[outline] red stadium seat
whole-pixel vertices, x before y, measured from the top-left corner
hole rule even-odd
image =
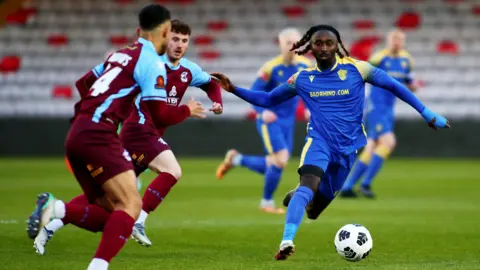
[[[380,38],[375,36],[370,36],[372,37],[365,37],[354,42],[351,47],[350,52],[351,56],[352,56],[360,60],[364,60],[364,61],[368,60],[368,59],[373,52],[374,47],[382,40]]]
[[[193,39],[194,44],[200,46],[212,45],[214,41],[214,38],[212,36],[206,35],[197,35],[199,36],[195,36]]]
[[[47,43],[52,46],[60,46],[67,45],[68,43],[68,38],[66,35],[62,34],[51,34],[47,39]]]
[[[375,28],[375,22],[371,20],[365,19],[361,20],[357,20],[353,22],[353,27],[358,30],[369,30]]]
[[[5,56],[1,59],[0,60],[0,71],[1,73],[16,72],[20,69],[21,63],[21,58],[18,56]]]
[[[31,17],[35,15],[36,15],[37,11],[35,8],[22,8],[24,9],[20,9],[15,12],[8,15],[6,19],[6,23],[9,24],[17,24],[22,25],[26,24]]]
[[[52,94],[53,98],[57,98],[72,99],[73,95],[73,90],[71,86],[67,85],[58,85],[53,87]]]
[[[208,22],[207,26],[209,30],[214,31],[222,31],[227,29],[228,27],[228,22],[226,21],[219,20],[217,21],[212,21]]]
[[[257,115],[256,111],[252,108],[251,107],[247,113],[246,117],[248,120],[252,120],[252,121],[256,120],[257,116]]]
[[[441,53],[442,54],[450,54],[455,55],[459,53],[459,48],[457,44],[453,41],[449,40],[444,40],[437,44],[437,52]]]
[[[399,16],[396,22],[396,26],[403,29],[409,30],[416,29],[420,26],[421,20],[421,16],[418,14],[414,12],[405,12]]]
[[[476,6],[472,6],[472,13],[477,16],[480,16],[480,5],[474,5]]]
[[[120,46],[128,44],[131,40],[131,38],[127,36],[120,35],[110,36],[110,43],[115,46]]]
[[[211,50],[207,50],[209,51],[203,51],[198,54],[199,57],[205,60],[213,60],[217,59],[221,57],[221,53],[217,51]]]
[[[300,17],[304,15],[305,14],[305,10],[303,7],[299,6],[285,6],[284,8],[283,6],[283,11],[284,15],[290,18]]]

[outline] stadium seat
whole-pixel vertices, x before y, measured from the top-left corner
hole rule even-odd
[[[73,97],[73,91],[71,86],[67,85],[57,85],[56,87],[55,85],[52,91],[52,97],[55,98],[72,99]]]
[[[480,5],[476,5],[472,6],[472,13],[477,16],[480,16]]]
[[[365,19],[361,19],[363,20],[357,20],[353,22],[353,25],[354,29],[359,30],[370,30],[374,28],[375,28],[375,22],[371,20]]]
[[[18,56],[5,56],[1,59],[0,60],[0,72],[3,73],[9,73],[16,72],[20,69],[21,63],[21,58]]]
[[[48,35],[47,42],[50,46],[55,46],[53,47],[59,46],[63,46],[68,44],[68,38],[66,35],[62,34],[53,34],[49,36]]]
[[[437,46],[437,51],[442,54],[453,54],[455,55],[459,53],[459,49],[457,44],[453,41],[449,40],[446,40],[439,42]]]
[[[213,21],[209,21],[207,24],[208,31],[209,30],[214,31],[222,31],[227,29],[228,27],[229,26],[227,21],[220,20],[217,20]]]
[[[208,35],[198,35],[193,38],[193,43],[198,46],[204,46],[211,45],[214,43],[214,39],[212,36]]]
[[[399,16],[396,22],[396,26],[403,29],[410,30],[417,29],[420,25],[421,21],[421,17],[418,13],[412,12],[405,12]]]
[[[289,18],[293,18],[300,17],[305,15],[305,11],[303,7],[299,6],[285,6],[281,9],[283,10],[283,14]]]
[[[357,59],[366,61],[373,52],[374,47],[379,43],[381,39],[379,37],[373,36],[368,37],[368,36],[358,40],[353,43],[350,50],[350,54]]]
[[[9,24],[16,24],[23,25],[27,23],[32,16],[36,15],[37,11],[36,8],[31,7],[33,8],[24,8],[20,9],[15,12],[8,15],[6,19],[6,23]]]
[[[120,35],[113,35],[115,36],[111,36],[109,41],[111,42],[109,43],[115,46],[120,46],[125,45],[132,41],[132,38],[128,37],[130,36]]]
[[[212,61],[210,60],[215,60],[221,57],[221,53],[217,51],[213,50],[207,50],[205,51],[199,52],[198,56],[202,59]]]
[[[305,4],[310,4],[315,3],[319,0],[297,0],[298,3]]]
[[[133,2],[133,0],[115,0],[116,3],[120,5],[122,5],[129,4]]]

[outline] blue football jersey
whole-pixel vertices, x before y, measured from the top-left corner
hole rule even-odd
[[[279,55],[264,64],[258,72],[257,78],[251,89],[256,90],[271,91],[276,87],[286,82],[292,75],[301,70],[311,66],[310,60],[308,58],[301,56],[296,56],[292,65],[285,65],[283,62],[283,56]],[[280,121],[286,119],[294,119],[296,107],[298,103],[298,98],[292,98],[292,99],[267,109],[276,113]],[[256,107],[258,113],[264,110],[260,107]]]
[[[394,56],[390,54],[388,50],[384,49],[374,54],[369,60],[370,64],[383,70],[392,77],[402,83],[407,84],[411,83],[412,80],[411,75],[411,71],[413,67],[413,61],[411,55],[405,50],[400,51],[398,55]],[[395,96],[390,92],[378,87],[373,86],[369,98],[371,109],[376,108],[380,108],[393,109],[395,102]]]

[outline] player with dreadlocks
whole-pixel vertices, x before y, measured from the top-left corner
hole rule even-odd
[[[366,145],[366,135],[362,123],[365,91],[365,83],[367,82],[391,92],[418,111],[432,129],[450,128],[447,119],[429,109],[403,85],[383,71],[374,67],[367,62],[350,58],[338,32],[334,27],[327,25],[318,25],[309,29],[299,42],[294,45],[292,51],[307,45],[304,49],[297,51],[298,55],[311,51],[317,62],[317,67],[298,72],[289,79],[287,83],[280,85],[270,92],[252,91],[238,87],[232,84],[227,76],[220,73],[213,73],[224,89],[257,106],[268,107],[281,103],[296,96],[300,96],[312,114],[307,130],[306,142],[302,152],[299,168],[300,182],[298,188],[288,194],[284,201],[288,206],[282,241],[275,257],[276,260],[284,260],[293,253],[295,248],[293,241],[306,209],[309,219],[315,219],[328,206],[342,187],[355,160],[357,150]]]

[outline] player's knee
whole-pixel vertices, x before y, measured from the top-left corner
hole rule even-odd
[[[323,169],[320,168],[316,166],[310,165],[304,165],[298,169],[298,173],[300,174],[300,184],[301,186],[305,186],[309,188],[313,191],[316,192],[321,179],[323,177],[324,173]]]
[[[288,150],[284,149],[272,155],[272,165],[276,166],[277,167],[283,169],[287,166],[289,158],[289,155]]]
[[[177,163],[177,166],[172,166],[168,168],[165,172],[166,172],[172,175],[177,181],[181,179],[182,175],[182,171],[180,166]]]
[[[396,144],[396,138],[394,134],[392,133],[389,133],[385,134],[379,138],[379,144],[392,150],[395,148]]]

